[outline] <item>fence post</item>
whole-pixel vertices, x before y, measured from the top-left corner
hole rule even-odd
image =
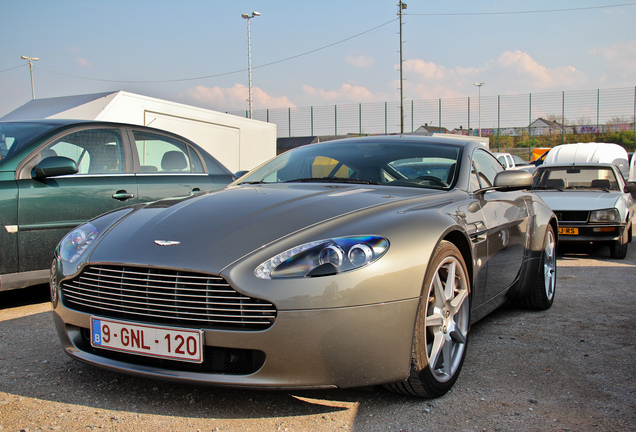
[[[470,97],[469,95],[467,102],[467,110],[468,115],[467,117],[468,125],[467,128],[469,136],[470,134]]]
[[[597,136],[596,138],[598,142],[599,136],[599,132],[600,132],[599,128],[599,124],[600,106],[600,89],[597,89],[597,118],[596,127],[597,133],[596,131]]]
[[[385,102],[385,134],[388,134],[388,117],[387,119],[388,102]]]
[[[415,101],[411,100],[411,131],[413,134],[414,130],[414,102]]]
[[[563,91],[562,100],[562,140],[561,144],[564,144],[565,128],[565,91]]]
[[[288,136],[291,137],[292,137],[291,128],[291,107],[289,107],[288,110],[288,131],[289,129]]]
[[[362,103],[359,103],[359,135],[362,136]]]
[[[529,146],[531,149],[532,145],[532,130],[531,126],[532,122],[532,102],[531,93],[529,93],[529,127],[528,125],[529,133]]]
[[[334,133],[337,137],[337,105],[334,105]]]
[[[497,141],[498,153],[500,150],[500,124],[501,120],[500,107],[500,95],[498,95],[498,120]]]
[[[314,136],[314,121],[313,110],[313,106],[311,106],[310,109],[310,113],[311,131],[311,136]]]
[[[442,100],[440,97],[439,102],[438,112],[439,116],[439,124],[440,132],[441,134],[442,120]]]

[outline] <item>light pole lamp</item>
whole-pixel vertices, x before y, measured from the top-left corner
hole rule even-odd
[[[481,87],[486,84],[484,82],[481,82],[477,83],[472,84],[476,86],[479,88],[478,105],[478,119],[479,137],[481,137]]]
[[[250,120],[252,117],[252,89],[251,66],[251,47],[250,24],[250,20],[255,17],[261,15],[259,12],[255,11],[251,15],[244,13],[240,16],[247,20],[248,49],[248,96],[249,116]]]
[[[33,57],[21,56],[21,59],[28,60],[29,64],[30,72],[31,83],[32,95],[32,99],[35,99],[34,87],[33,74],[33,69],[32,62],[37,60],[38,62],[39,58]]]

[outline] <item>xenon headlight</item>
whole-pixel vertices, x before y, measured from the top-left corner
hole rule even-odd
[[[613,223],[618,223],[620,220],[619,211],[615,208],[610,209],[606,209],[602,210],[592,211],[590,215],[590,222]]]
[[[98,229],[90,223],[86,223],[70,231],[61,241],[58,248],[58,255],[61,260],[71,263],[75,263],[93,243],[97,237],[99,233]]]
[[[262,279],[294,278],[332,275],[356,269],[367,265],[377,260],[388,250],[389,244],[387,239],[377,236],[358,236],[354,237],[344,237],[329,239],[307,243],[290,249],[268,260],[257,267],[254,274]]]

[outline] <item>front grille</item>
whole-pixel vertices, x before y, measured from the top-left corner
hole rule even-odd
[[[76,278],[62,282],[61,289],[63,302],[66,307],[82,312],[114,318],[118,318],[170,325],[201,326],[208,328],[251,330],[261,330],[270,327],[276,318],[277,311],[273,305],[265,301],[244,296],[236,291],[221,277],[205,274],[172,270],[129,266],[109,266],[88,266]]]
[[[587,211],[561,211],[557,210],[553,212],[555,213],[559,222],[588,222],[589,212]]]

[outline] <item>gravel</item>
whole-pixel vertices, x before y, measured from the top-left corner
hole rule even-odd
[[[536,312],[504,307],[473,326],[464,367],[454,388],[444,397],[431,400],[410,398],[390,393],[381,387],[323,391],[253,391],[178,384],[137,378],[101,370],[70,359],[62,351],[51,319],[47,286],[41,286],[0,294],[0,431],[151,431],[433,431],[636,431],[636,336],[636,249],[632,244],[626,260],[611,260],[606,248],[584,250],[585,254],[571,251],[559,257],[557,292],[554,306],[548,311]]]

